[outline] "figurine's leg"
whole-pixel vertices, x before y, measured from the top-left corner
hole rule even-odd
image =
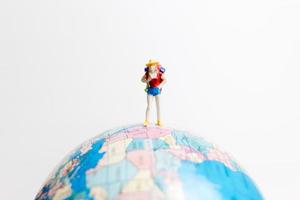
[[[153,99],[153,96],[148,94],[147,97],[147,105],[146,114],[146,118],[144,124],[146,127],[149,123],[149,119],[150,111]]]
[[[157,123],[155,123],[159,126],[162,126],[161,120],[160,105],[160,95],[159,94],[155,96],[156,105],[157,117]]]

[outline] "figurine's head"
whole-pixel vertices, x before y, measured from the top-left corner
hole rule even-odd
[[[158,68],[159,64],[160,65],[158,61],[152,60],[150,59],[148,63],[146,63],[146,65],[148,69],[149,72],[155,72]]]

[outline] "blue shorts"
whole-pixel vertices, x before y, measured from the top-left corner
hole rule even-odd
[[[149,87],[147,90],[147,94],[149,94],[153,96],[159,95],[161,92],[160,88],[156,87]]]

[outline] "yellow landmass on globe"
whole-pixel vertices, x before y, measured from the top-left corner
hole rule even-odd
[[[65,185],[65,186],[57,190],[53,198],[53,200],[61,200],[66,198],[70,196],[72,192],[72,191],[69,185]]]
[[[126,139],[118,141],[111,143],[108,141],[104,144],[100,151],[101,152],[105,152],[105,153],[99,164],[100,167],[117,163],[125,159],[126,153],[126,149],[128,145],[132,140],[132,139],[128,138],[130,139]]]

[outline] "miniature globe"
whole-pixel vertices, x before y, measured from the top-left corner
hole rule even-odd
[[[85,142],[64,159],[54,172],[50,176],[38,194],[35,199],[65,199],[110,200],[114,199],[121,200],[160,200],[164,199],[175,200],[258,200],[263,198],[253,181],[237,163],[226,153],[222,151],[215,145],[207,142],[202,138],[193,136],[189,132],[154,126],[146,127],[139,125],[132,125],[107,131]]]

